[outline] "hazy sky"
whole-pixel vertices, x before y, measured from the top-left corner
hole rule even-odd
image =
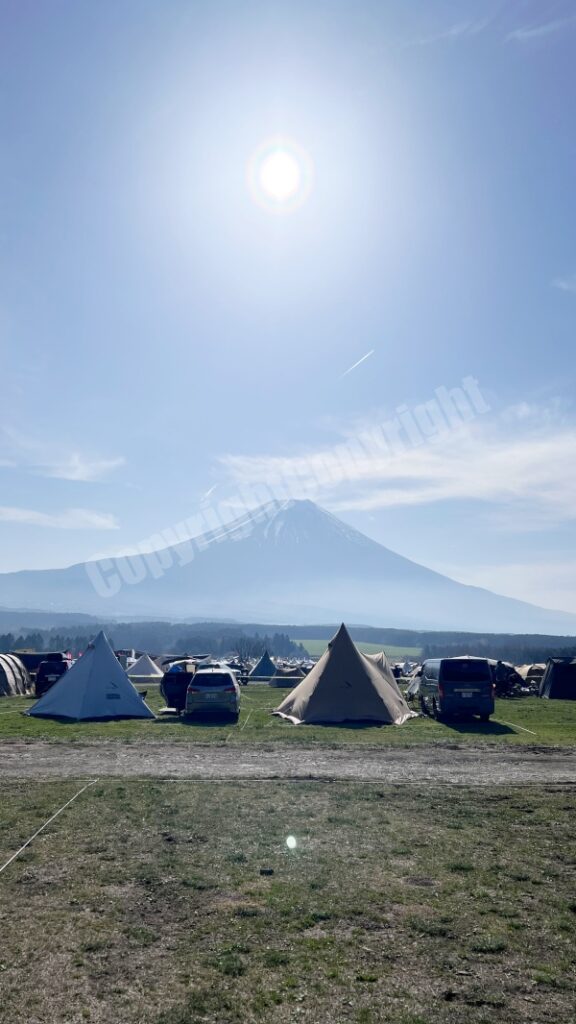
[[[63,565],[134,543],[193,514],[203,499],[232,509],[254,481],[306,494],[393,549],[457,578],[550,606],[576,611],[575,356],[576,302],[576,9],[573,2],[294,0],[288,3],[233,0],[0,0],[0,323],[2,386],[0,413],[0,570]],[[381,426],[403,413],[405,425],[424,421],[421,406],[473,377],[484,400],[460,426],[382,449]],[[262,163],[276,145],[302,175],[288,203],[265,193]],[[324,478],[314,468],[349,438],[360,438],[361,454],[341,447],[337,472]]]

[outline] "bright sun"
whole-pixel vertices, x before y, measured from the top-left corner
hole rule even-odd
[[[302,172],[298,162],[293,155],[281,149],[277,149],[265,158],[260,166],[259,175],[260,184],[264,192],[278,202],[284,202],[291,198],[297,191],[301,182]]]
[[[313,168],[312,161],[304,149],[292,140],[282,137],[276,137],[265,141],[257,148],[248,164],[248,180],[252,197],[257,204],[268,211],[279,213],[288,212],[300,207],[308,197],[312,188]]]

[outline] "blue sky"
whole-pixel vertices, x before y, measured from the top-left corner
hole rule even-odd
[[[570,2],[295,2],[152,0],[0,0],[0,345],[3,395],[0,411],[0,570],[61,565],[128,547],[192,515],[207,500],[232,513],[258,483],[283,480],[395,550],[456,577],[546,605],[576,611],[574,339],[576,324],[576,135],[576,7]],[[328,483],[309,475],[315,459],[391,420],[399,407],[418,408],[468,378],[475,378],[489,408],[458,426],[391,456],[365,446],[363,459],[341,456],[342,474]],[[254,199],[246,172],[262,143],[279,136],[295,141],[314,173],[303,203],[276,212]]]

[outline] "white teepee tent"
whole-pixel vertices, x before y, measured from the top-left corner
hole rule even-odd
[[[117,659],[104,633],[100,632],[81,658],[36,703],[27,713],[31,716],[65,718],[74,720],[110,718],[151,718],[155,717],[129,679]]]
[[[128,670],[128,675],[131,679],[147,681],[161,679],[163,676],[163,672],[147,654],[143,654]]]

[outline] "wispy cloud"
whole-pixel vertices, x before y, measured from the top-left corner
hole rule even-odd
[[[3,450],[0,456],[0,465],[23,468],[33,474],[59,479],[82,482],[96,482],[104,479],[116,469],[125,464],[125,460],[123,456],[104,457],[92,454],[83,454],[77,450],[65,451],[59,445],[52,445],[36,438],[32,438],[11,427],[3,427],[0,439],[0,443]]]
[[[558,289],[576,294],[576,272],[569,275],[560,277],[553,280],[552,285]]]
[[[470,20],[457,22],[437,32],[410,40],[406,45],[411,46],[426,46],[444,42],[452,42],[476,36],[483,32],[491,22],[492,18],[488,18],[481,20]]]
[[[121,457],[105,458],[90,458],[74,452],[61,461],[49,462],[38,466],[36,472],[49,477],[82,482],[93,482],[101,480],[114,470],[125,464],[125,459]]]
[[[576,480],[573,473],[573,457],[576,446],[576,428],[563,422],[560,417],[552,421],[532,407],[523,404],[505,418],[478,420],[444,432],[429,442],[393,454],[370,443],[370,431],[364,430],[357,445],[344,444],[287,457],[267,456],[227,456],[222,461],[234,484],[267,487],[289,496],[305,496],[322,502],[336,512],[354,510],[371,511],[381,509],[429,505],[440,502],[472,500],[503,511],[508,521],[516,515],[518,526],[524,521],[537,528],[576,518]]]
[[[118,522],[113,515],[80,508],[67,509],[57,513],[50,513],[18,507],[0,506],[0,522],[11,523],[68,530],[114,530],[119,528]]]
[[[571,29],[576,25],[576,14],[572,16],[524,26],[518,28],[507,34],[507,40],[521,43],[539,39]]]

